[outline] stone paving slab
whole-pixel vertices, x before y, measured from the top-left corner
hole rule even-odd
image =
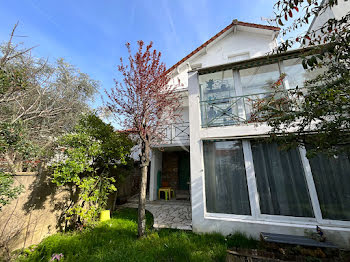
[[[192,230],[192,225],[191,206],[188,201],[148,201],[146,204],[146,209],[153,214],[154,218],[154,223],[153,228],[166,228],[186,230]],[[118,207],[119,208],[127,207],[136,208],[138,207],[138,203],[134,202],[129,202],[125,204]]]

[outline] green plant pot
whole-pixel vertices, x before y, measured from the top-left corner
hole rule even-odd
[[[110,210],[102,210],[100,214],[100,220],[101,222],[106,221],[110,219]]]

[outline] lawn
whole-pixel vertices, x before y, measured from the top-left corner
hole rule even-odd
[[[248,247],[255,247],[258,243],[239,234],[226,238],[219,234],[197,234],[187,231],[162,229],[157,231],[152,229],[153,219],[151,214],[147,212],[147,236],[141,239],[137,238],[137,209],[125,208],[114,213],[112,219],[103,223],[92,229],[87,229],[81,232],[60,233],[50,236],[42,241],[33,252],[28,252],[28,255],[19,257],[17,261],[50,261],[52,255],[62,253],[65,257],[59,261],[105,261],[173,261],[225,261],[226,249],[233,246]]]

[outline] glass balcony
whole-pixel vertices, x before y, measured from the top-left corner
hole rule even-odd
[[[201,111],[202,127],[208,127],[238,125],[262,121],[262,115],[257,110],[262,103],[273,97],[276,99],[285,98],[292,98],[290,90],[296,89],[303,90],[303,86],[305,81],[313,78],[322,72],[319,70],[308,71],[303,68],[301,58],[294,58],[277,62],[258,65],[254,64],[235,68],[231,70],[217,71],[201,74],[199,76],[200,103]],[[271,106],[278,105],[272,102]],[[276,94],[276,89],[280,91]]]
[[[259,118],[259,114],[257,110],[260,104],[275,95],[276,99],[276,94],[272,92],[264,92],[266,93],[252,94],[232,97],[205,101],[201,101],[202,123],[202,127],[228,126],[229,125],[238,125],[257,122],[260,122]],[[288,91],[282,91],[278,93],[278,97],[282,98],[288,96]]]

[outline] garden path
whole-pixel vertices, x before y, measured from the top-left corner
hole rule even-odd
[[[171,200],[167,201],[163,200],[158,200],[154,201],[146,201],[146,209],[153,214],[154,218],[154,228],[167,228],[187,230],[192,230],[192,223],[191,206],[189,201]],[[132,199],[128,202],[118,207],[119,208],[127,207],[136,208],[138,207],[137,199]]]

